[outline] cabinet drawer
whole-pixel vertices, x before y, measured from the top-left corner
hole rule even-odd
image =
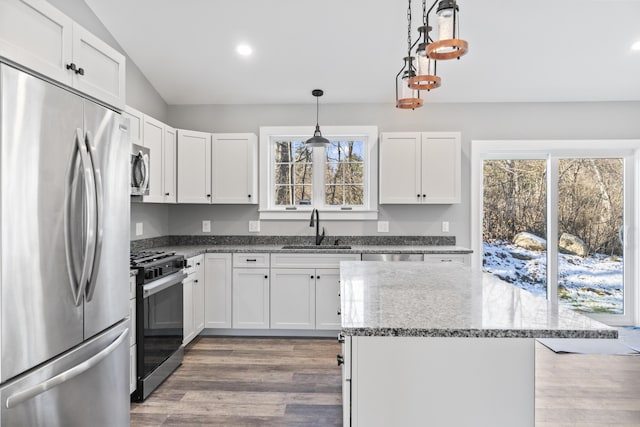
[[[424,262],[428,263],[447,264],[447,263],[454,264],[468,264],[468,254],[424,254]]]
[[[272,267],[287,268],[339,268],[340,261],[357,261],[361,260],[361,254],[329,254],[307,253],[303,254],[279,253],[274,253],[272,256]]]
[[[243,268],[250,268],[254,267],[256,268],[269,267],[269,253],[234,253],[233,256],[233,267],[236,268],[240,267]]]

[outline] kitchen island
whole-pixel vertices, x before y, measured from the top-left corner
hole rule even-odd
[[[513,286],[490,275],[461,266],[426,265],[421,263],[342,262],[340,266],[343,349],[344,426],[476,426],[507,427],[534,426],[535,392],[535,338],[617,338],[617,330]]]

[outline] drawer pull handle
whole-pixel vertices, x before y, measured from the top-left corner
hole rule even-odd
[[[246,262],[257,262],[257,259],[246,259]]]
[[[441,262],[451,262],[454,260],[450,259],[441,259]]]

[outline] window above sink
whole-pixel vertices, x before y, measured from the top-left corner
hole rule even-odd
[[[323,215],[323,220],[341,219],[376,220],[378,215],[377,183],[378,165],[377,154],[378,132],[376,126],[325,126],[322,133],[330,142],[329,147],[305,147],[304,142],[313,132],[313,127],[260,127],[260,219],[308,219],[309,213],[316,207]]]

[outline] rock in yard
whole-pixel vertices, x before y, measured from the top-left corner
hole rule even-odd
[[[526,232],[519,232],[514,238],[513,242],[515,245],[531,251],[541,251],[546,250],[546,241],[542,238],[530,233]]]
[[[563,233],[560,238],[559,245],[559,251],[563,253],[571,254],[576,255],[583,257],[588,256],[588,249],[586,244],[578,237],[568,233]]]

